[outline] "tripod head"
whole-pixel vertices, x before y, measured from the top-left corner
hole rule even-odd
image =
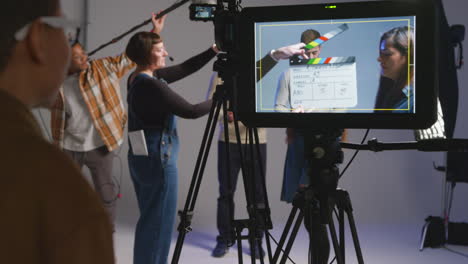
[[[313,207],[319,208],[320,222],[324,224],[328,223],[330,215],[329,196],[337,189],[339,178],[339,171],[337,165],[343,162],[343,153],[340,144],[339,139],[344,130],[341,129],[306,129],[296,132],[304,135],[304,159],[307,177],[309,181],[309,185],[306,189],[299,192],[298,196],[303,197],[295,200],[303,200],[307,203],[311,203]]]
[[[320,193],[335,191],[338,183],[339,175],[337,164],[343,163],[343,153],[339,142],[339,138],[344,131],[341,129],[312,129],[304,131],[304,153],[307,164],[307,175],[309,179],[309,186],[315,191]]]
[[[213,70],[217,72],[218,72],[219,76],[224,79],[225,78],[229,76],[233,76],[238,74],[232,62],[232,56],[228,53],[220,53],[217,55],[217,59],[214,63],[213,66]]]

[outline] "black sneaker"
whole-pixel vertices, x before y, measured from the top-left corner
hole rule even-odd
[[[224,256],[228,253],[229,249],[228,244],[222,241],[218,241],[215,248],[213,249],[212,254],[213,257],[220,258]]]
[[[255,252],[255,258],[257,259],[264,258],[265,254],[265,252],[262,246],[259,247],[257,243],[255,243],[254,247],[253,245],[253,249]],[[252,256],[252,251],[251,254]]]

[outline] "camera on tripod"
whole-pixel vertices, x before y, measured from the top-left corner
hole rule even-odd
[[[434,6],[421,0],[365,2],[240,8],[240,0],[217,0],[215,4],[195,4],[190,7],[192,20],[210,21],[214,22],[216,45],[224,52],[215,63],[215,69],[224,82],[217,86],[213,107],[204,136],[202,150],[206,147],[207,138],[212,135],[221,106],[226,114],[228,100],[235,120],[240,120],[248,127],[252,145],[256,127],[277,127],[300,128],[295,138],[304,152],[304,165],[309,182],[307,188],[295,195],[291,212],[277,248],[273,255],[269,247],[270,263],[285,263],[301,222],[305,221],[307,228],[316,235],[309,237],[312,264],[328,263],[329,242],[324,225],[328,226],[337,262],[344,263],[344,217],[347,215],[358,263],[364,263],[358,238],[349,194],[344,190],[338,188],[339,172],[337,165],[344,159],[339,140],[343,128],[370,128],[411,129],[428,127],[435,122],[439,67],[438,62],[438,23]],[[268,205],[259,215],[251,192],[246,191],[249,210],[249,219],[245,221],[235,220],[237,241],[240,246],[242,228],[249,228],[249,242],[262,244],[254,235],[258,229],[266,231],[272,228]],[[185,209],[181,214],[180,233],[174,259],[178,260],[184,237],[189,228],[194,205],[192,194],[199,186],[200,180],[194,176]],[[295,51],[298,56],[273,56],[277,50],[286,50],[299,45],[303,50]],[[300,211],[283,255],[280,256],[298,210]],[[339,235],[335,228],[333,216],[336,207],[338,212]],[[198,170],[205,167],[198,158],[195,176],[203,175]],[[225,117],[224,126],[228,123]]]
[[[190,19],[196,21],[213,21],[215,29],[215,38],[217,47],[222,51],[229,53],[231,53],[238,49],[239,37],[237,36],[239,23],[238,20],[240,16],[240,6],[241,0],[201,0],[199,1],[193,1],[189,8],[190,12]]]

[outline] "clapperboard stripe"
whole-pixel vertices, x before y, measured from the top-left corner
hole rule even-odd
[[[329,32],[322,36],[312,41],[305,46],[306,49],[311,49],[323,44],[325,42],[331,39],[345,31],[349,29],[348,25],[347,24],[343,24],[336,29],[330,32]]]
[[[333,57],[323,58],[303,59],[299,59],[295,58],[290,60],[290,65],[315,65],[332,64],[349,63],[353,63],[355,62],[355,58],[354,56],[350,56],[348,57]]]

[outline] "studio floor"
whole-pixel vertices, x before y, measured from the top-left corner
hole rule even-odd
[[[446,248],[433,249],[429,248],[419,251],[419,242],[422,225],[364,225],[358,226],[358,232],[365,263],[391,264],[398,263],[406,263],[449,264],[468,263],[468,247],[450,245]],[[232,247],[227,255],[222,258],[211,258],[211,251],[215,245],[215,238],[217,234],[215,228],[198,230],[194,226],[194,231],[188,234],[185,241],[179,263],[227,264],[238,263],[237,252],[237,246]],[[117,263],[122,264],[132,263],[133,239],[133,228],[123,225],[119,225],[115,234],[115,246]],[[307,263],[308,238],[305,229],[301,228],[292,250],[290,257],[296,263]],[[349,237],[346,242],[346,263],[357,263],[353,246]],[[251,263],[248,244],[243,242],[243,257],[244,263]],[[277,227],[271,232],[275,239],[279,240],[283,227]],[[175,232],[173,242],[174,247],[178,233]],[[334,256],[332,251],[330,261]],[[268,263],[266,257],[264,263]],[[286,263],[294,263],[290,261]]]

